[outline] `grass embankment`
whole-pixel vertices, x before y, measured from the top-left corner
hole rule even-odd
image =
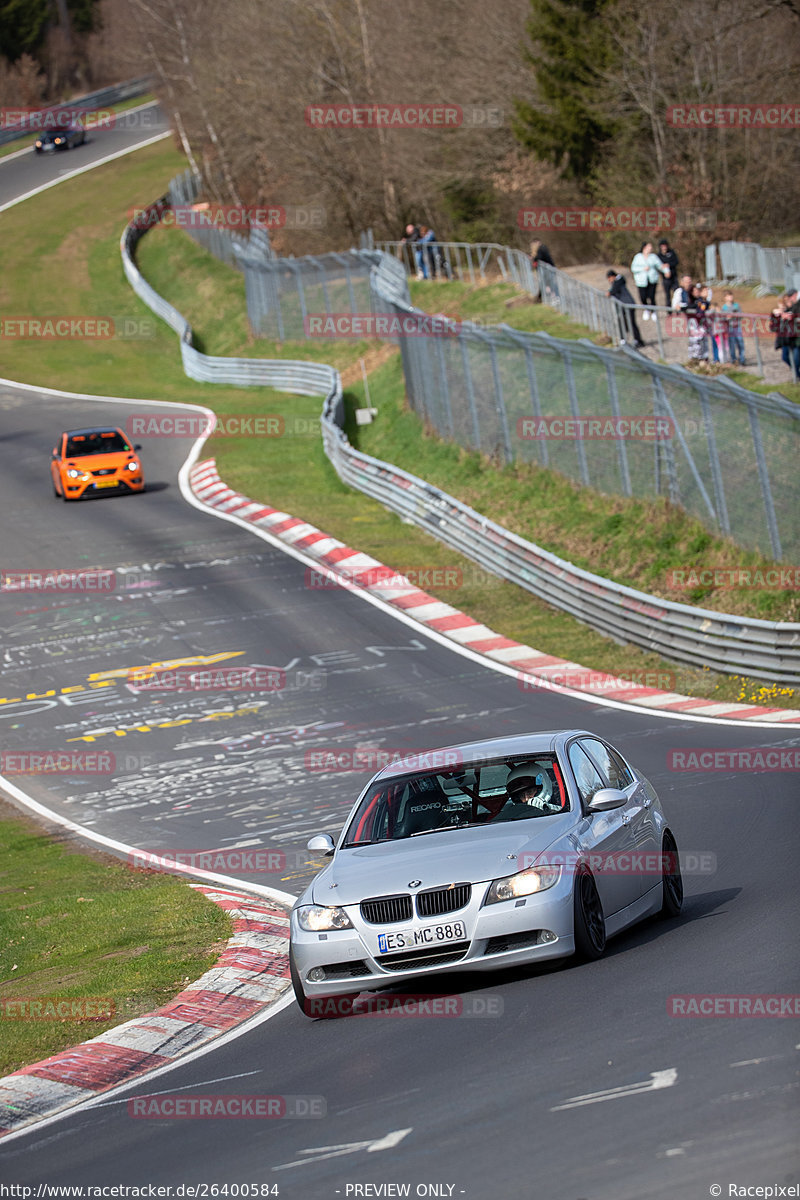
[[[195,980],[215,962],[232,929],[228,915],[182,881],[162,874],[134,871],[105,855],[82,852],[63,835],[43,836],[32,823],[4,808],[0,816],[0,989],[0,1076],[95,1036],[120,1023],[164,1005],[189,982]],[[29,1019],[31,1009],[13,1001],[41,1001],[40,1014],[58,1012],[47,1000],[82,1002],[81,1013],[115,1013],[111,1020]]]
[[[176,336],[153,319],[148,339],[99,343],[7,343],[9,376],[74,390],[199,402],[221,413],[280,413],[296,435],[273,439],[220,439],[208,444],[228,482],[253,498],[288,510],[396,568],[454,566],[462,569],[464,586],[440,595],[502,633],[597,670],[676,672],[671,686],[694,695],[787,706],[798,703],[793,691],[703,671],[672,667],[655,655],[617,645],[513,586],[485,576],[474,565],[341,484],[324,455],[318,433],[319,399],[281,395],[268,389],[235,389],[193,383],[182,374]],[[362,447],[421,475],[560,555],[634,586],[650,586],[662,572],[696,566],[747,564],[757,559],[709,536],[702,527],[660,505],[610,498],[572,485],[553,474],[522,466],[502,468],[425,434],[418,420],[406,410],[398,352],[377,343],[303,341],[278,345],[250,336],[246,325],[243,277],[206,254],[178,229],[158,229],[140,242],[139,263],[150,283],[188,316],[206,353],[322,360],[339,365],[348,388],[351,437],[357,438],[351,411],[363,394],[358,358],[370,365],[370,401],[381,410],[375,425],[358,429]],[[43,315],[58,313],[109,313],[150,317],[125,283],[116,245],[126,211],[163,193],[166,180],[184,165],[175,151],[161,143],[61,186],[57,201],[50,191],[3,216],[5,237],[0,248],[0,297],[7,312]],[[523,305],[506,309],[504,301],[517,295],[509,285],[492,285],[465,296],[455,284],[431,284],[430,306],[441,312],[457,303],[462,315],[504,316],[509,324],[556,320],[558,336],[567,336],[570,323],[542,306]],[[765,600],[729,592],[700,598],[705,605],[725,610],[751,602],[760,616],[790,617],[768,593]],[[45,267],[34,275],[28,268],[33,257]],[[571,336],[585,336],[584,328],[573,325]],[[105,198],[102,211],[95,208],[98,193]]]

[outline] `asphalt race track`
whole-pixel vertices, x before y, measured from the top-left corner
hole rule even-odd
[[[413,1195],[611,1200],[728,1195],[728,1186],[795,1183],[798,1031],[790,1019],[674,1018],[666,1009],[670,995],[786,995],[797,989],[797,777],[788,772],[688,774],[667,769],[672,748],[796,747],[799,731],[660,718],[517,688],[515,680],[469,660],[348,591],[310,588],[303,564],[242,529],[195,510],[182,499],[176,476],[191,446],[184,439],[142,439],[147,493],[66,505],[52,496],[47,462],[58,431],[105,420],[123,425],[130,408],[39,395],[3,386],[0,392],[0,562],[4,570],[113,569],[115,586],[101,595],[0,593],[3,670],[0,739],[3,749],[106,751],[116,756],[114,773],[19,780],[30,795],[84,826],[138,847],[169,852],[265,845],[285,856],[277,870],[239,876],[297,893],[315,869],[304,844],[315,830],[336,831],[368,772],[309,770],[309,751],[360,746],[416,750],[482,736],[566,727],[588,727],[618,744],[658,787],[681,850],[714,855],[714,873],[687,875],[685,911],[677,922],[650,922],[615,940],[600,963],[451,979],[455,991],[490,1016],[308,1020],[292,1005],[255,1029],[151,1081],[0,1145],[0,1180],[26,1185],[266,1184],[297,1200],[404,1193],[354,1190],[355,1185],[408,1185]],[[223,663],[280,667],[286,686],[271,692],[177,694],[137,692],[126,679],[130,667],[224,653]],[[129,1099],[162,1094],[314,1097],[323,1116],[300,1119],[207,1121],[131,1118]],[[0,167],[0,202],[37,185],[19,166],[46,167],[30,156]]]
[[[0,209],[5,204],[71,172],[90,165],[110,155],[136,145],[167,131],[169,126],[157,104],[149,103],[130,111],[116,114],[113,127],[87,131],[86,142],[67,151],[56,151],[37,155],[31,146],[8,162],[0,158]]]

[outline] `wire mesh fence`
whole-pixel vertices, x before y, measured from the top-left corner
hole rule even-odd
[[[727,241],[706,246],[706,275],[708,279],[733,283],[758,283],[763,291],[787,290],[800,284],[800,247],[772,248],[749,242]]]
[[[631,589],[580,569],[503,528],[421,479],[355,449],[347,440],[341,377],[330,365],[300,361],[210,357],[193,347],[190,323],[148,284],[137,269],[134,256],[137,242],[152,222],[128,225],[121,238],[124,272],[135,292],[179,333],[184,368],[191,379],[242,386],[271,386],[288,392],[324,396],[321,426],[326,454],[342,479],[482,565],[616,639],[631,642],[679,661],[705,665],[727,672],[745,673],[774,682],[797,683],[800,657],[799,624],[778,623],[717,613],[671,602]],[[376,272],[385,286],[397,279],[381,265]],[[164,213],[163,200],[149,207],[155,218]]]
[[[244,274],[250,324],[257,335],[282,340],[353,337],[353,321],[335,319],[380,314],[395,318],[394,332],[383,335],[399,343],[409,404],[442,437],[506,463],[522,460],[553,469],[578,483],[611,494],[643,498],[663,497],[687,510],[712,531],[731,537],[739,546],[795,562],[800,554],[800,473],[797,469],[800,408],[781,397],[754,394],[726,379],[699,376],[688,370],[649,361],[626,347],[610,348],[515,330],[505,325],[488,327],[442,319],[434,329],[429,316],[411,307],[403,259],[374,248],[293,259],[267,258],[251,239],[233,251]],[[619,327],[618,305],[600,294],[589,302],[579,287],[572,300],[592,328]],[[539,265],[540,286],[565,303],[567,275]],[[493,260],[486,247],[473,247],[473,268],[487,270]],[[311,318],[328,315],[335,320],[313,324]]]

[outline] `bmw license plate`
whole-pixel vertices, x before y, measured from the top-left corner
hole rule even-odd
[[[382,954],[435,946],[450,942],[467,940],[466,927],[463,921],[453,921],[445,924],[378,934],[378,953]]]

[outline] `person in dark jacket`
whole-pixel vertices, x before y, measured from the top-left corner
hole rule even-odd
[[[607,295],[615,299],[619,304],[618,314],[620,327],[620,338],[621,344],[626,344],[633,337],[635,348],[642,348],[645,344],[641,337],[635,318],[635,309],[636,303],[626,284],[624,276],[610,268],[606,273],[609,281],[609,288]]]
[[[556,267],[551,255],[545,244],[538,240],[532,242],[530,248],[530,252],[531,263],[533,267],[537,266],[540,261],[552,267]]]
[[[533,270],[537,270],[540,263],[551,268],[556,268],[550,252],[546,245],[539,240],[535,240],[530,243],[530,262]],[[551,276],[544,284],[540,276],[540,293],[539,298],[555,305],[559,304],[558,291],[555,276]],[[547,276],[546,270],[543,275]]]
[[[422,246],[420,245],[422,238],[420,227],[414,224],[410,223],[405,226],[405,234],[400,240],[399,245],[411,244],[413,247],[413,251],[416,264],[416,271],[417,279],[422,279],[427,277],[424,271],[424,255]]]
[[[774,348],[781,351],[782,360],[791,371],[794,382],[800,382],[800,339],[797,335],[797,324],[800,319],[800,307],[797,290],[794,289],[783,296],[777,307],[772,310],[769,326],[770,330],[776,334]]]
[[[679,264],[679,259],[675,250],[671,247],[666,239],[662,239],[659,243],[658,254],[659,259],[669,268],[669,273],[662,276],[666,307],[670,307],[673,292],[678,285],[677,269]]]

